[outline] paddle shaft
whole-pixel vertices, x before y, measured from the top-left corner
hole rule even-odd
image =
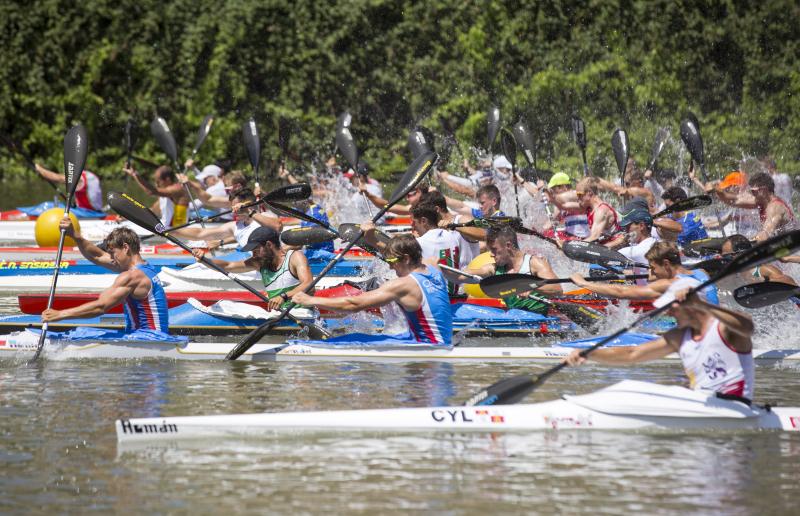
[[[727,238],[727,236],[722,221],[718,207],[714,207],[714,212],[718,222],[719,228],[722,234],[723,238]],[[700,163],[700,167],[704,182],[708,183],[708,178],[705,166],[705,163],[701,161]]]
[[[215,219],[233,212],[233,210],[229,209],[207,217],[202,217],[198,219],[194,219],[182,224],[168,229],[168,231],[173,231],[187,227],[198,223],[209,222]],[[242,208],[247,208],[266,202],[263,198],[246,204]],[[140,239],[143,241],[161,234],[157,233],[153,233],[153,234],[144,236]]]

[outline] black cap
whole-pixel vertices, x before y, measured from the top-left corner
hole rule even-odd
[[[643,198],[639,197],[635,197],[624,206],[620,212],[622,218],[619,223],[620,227],[625,227],[633,223],[644,222],[651,226],[653,225],[653,220],[648,208],[648,202]]]
[[[254,250],[257,246],[270,242],[279,247],[280,245],[280,235],[273,228],[262,226],[254,230],[250,235],[247,244],[241,250],[247,252]]]

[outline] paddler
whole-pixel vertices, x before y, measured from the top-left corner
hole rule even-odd
[[[520,249],[515,231],[507,226],[497,228],[493,227],[487,230],[487,246],[492,255],[494,262],[477,269],[467,268],[462,269],[465,273],[485,278],[489,276],[510,273],[514,273],[534,275],[541,279],[555,279],[556,275],[546,258],[525,253]],[[503,299],[508,308],[515,308],[545,315],[548,310],[549,304],[533,295],[526,293],[521,293]],[[540,287],[537,291],[545,294],[556,295],[562,294],[562,288],[557,284],[548,284]],[[453,282],[468,283],[475,281],[466,276],[444,271],[445,276]]]
[[[119,273],[111,286],[100,293],[97,299],[66,310],[47,309],[42,314],[42,322],[53,322],[69,318],[96,317],[105,313],[118,304],[123,303],[125,318],[125,331],[147,330],[169,333],[168,308],[167,299],[161,283],[157,276],[158,271],[144,260],[140,255],[140,239],[134,231],[128,228],[116,228],[103,241],[102,248],[83,238],[73,225],[70,218],[64,217],[60,223],[60,227],[66,235],[74,239],[82,255],[87,259],[98,265]]]
[[[131,167],[122,169],[134,179],[148,195],[158,196],[159,200],[151,207],[152,211],[157,214],[165,227],[172,227],[187,223],[189,198],[185,188],[178,180],[176,173],[168,166],[160,166],[154,171],[155,186],[137,172],[135,168]]]
[[[572,282],[578,286],[589,290],[602,296],[619,299],[642,300],[654,300],[666,292],[670,285],[683,278],[692,278],[701,282],[706,281],[709,277],[706,272],[700,269],[690,271],[681,264],[680,252],[674,243],[661,241],[654,243],[644,256],[650,267],[650,279],[645,285],[623,285],[586,281],[581,274],[576,273],[571,276]],[[716,286],[710,285],[701,292],[711,304],[719,304],[718,293]]]
[[[103,195],[99,177],[91,171],[83,170],[80,177],[74,194],[75,206],[80,208],[97,211],[102,211],[103,207]],[[35,168],[40,175],[52,183],[59,183],[64,184],[67,177],[63,174],[56,173],[47,169],[40,164],[36,163]]]
[[[210,261],[227,272],[232,273],[245,272],[254,270],[259,271],[267,296],[270,300],[267,307],[271,310],[277,310],[295,294],[302,291],[310,285],[313,279],[306,257],[302,252],[295,250],[286,250],[281,246],[280,235],[275,229],[267,226],[261,226],[252,231],[242,251],[252,252],[253,256],[245,260],[235,261],[228,261],[206,257]],[[193,254],[198,260],[205,256],[205,250],[196,249]]]
[[[596,178],[589,177],[580,181],[576,186],[575,193],[578,199],[578,205],[585,209],[589,227],[589,235],[582,240],[589,242],[595,242],[603,244],[609,241],[620,229],[616,210],[603,200],[599,195],[599,190]]]
[[[177,229],[170,233],[176,236],[197,240],[205,240],[207,249],[211,250],[229,243],[237,243],[240,249],[247,245],[250,234],[256,229],[263,226],[270,227],[279,233],[282,229],[282,223],[280,218],[264,213],[260,213],[257,206],[244,206],[256,201],[255,195],[249,188],[244,188],[231,195],[232,208],[235,215],[235,220],[218,226],[210,226],[205,228],[191,227]]]
[[[699,296],[689,293],[691,288],[695,288],[701,284],[693,278],[682,278],[674,283],[653,303],[657,307],[671,305],[666,313],[677,320],[678,326],[655,340],[636,346],[623,346],[597,349],[589,355],[589,359],[608,365],[623,365],[640,363],[660,359],[672,353],[678,353],[692,389],[716,393],[721,398],[741,401],[749,405],[754,393],[755,374],[751,339],[755,328],[752,319],[746,314],[706,302]],[[583,364],[587,358],[580,355],[581,350],[575,349],[565,359],[566,363],[573,366]]]
[[[727,194],[724,190],[715,190],[720,199],[727,204],[741,209],[757,209],[762,227],[754,237],[754,241],[763,241],[774,236],[796,229],[797,225],[794,214],[790,206],[775,194],[775,183],[768,173],[760,172],[749,179],[749,191],[743,192],[736,196]]]
[[[422,250],[416,239],[410,235],[401,235],[391,239],[384,251],[384,257],[398,277],[385,283],[377,289],[353,296],[331,298],[311,296],[303,292],[295,293],[291,299],[297,304],[348,313],[357,312],[386,305],[393,302],[399,304],[407,320],[412,335],[416,342],[450,347],[452,338],[452,315],[446,282],[438,268],[422,263]]]

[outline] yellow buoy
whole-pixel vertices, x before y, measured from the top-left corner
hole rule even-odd
[[[494,263],[494,258],[490,252],[484,252],[472,260],[468,265],[469,268],[479,268],[485,266],[485,265]],[[464,290],[468,296],[475,298],[489,298],[480,288],[479,284],[464,284]]]
[[[64,216],[64,209],[60,208],[53,208],[44,212],[36,218],[35,229],[35,237],[37,244],[41,247],[53,247],[57,246],[60,238],[60,231],[59,224]],[[76,230],[80,232],[80,226],[77,217],[71,212],[69,216]],[[67,237],[65,240],[65,246],[71,247],[77,245],[72,238]]]

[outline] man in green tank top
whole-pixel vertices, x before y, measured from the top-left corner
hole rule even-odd
[[[267,294],[270,299],[268,306],[270,310],[280,309],[293,295],[304,291],[314,280],[306,258],[302,252],[293,250],[286,250],[281,246],[280,235],[272,228],[263,226],[256,229],[250,234],[247,245],[242,248],[243,251],[251,251],[254,255],[246,260],[234,261],[228,261],[217,259],[210,259],[211,262],[230,273],[245,272],[255,270],[259,271]],[[199,258],[204,255],[204,250],[197,250],[193,253]]]
[[[541,279],[555,279],[556,275],[546,258],[524,253],[519,247],[516,233],[511,227],[489,228],[486,235],[487,246],[494,259],[494,263],[490,263],[477,269],[467,268],[463,271],[469,274],[484,277],[508,273],[530,274]],[[502,298],[508,307],[525,310],[545,315],[549,305],[542,297],[534,293],[523,293]],[[560,295],[563,289],[557,284],[544,285],[537,289],[539,293],[554,295]],[[444,271],[446,277],[452,281],[469,282],[467,277]]]

